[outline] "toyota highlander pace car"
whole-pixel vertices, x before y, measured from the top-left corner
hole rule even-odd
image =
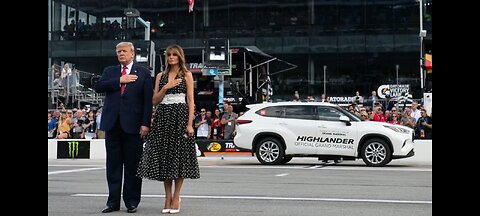
[[[238,118],[234,144],[239,148],[247,149],[255,153],[258,160],[263,164],[283,164],[289,162],[294,157],[317,157],[324,160],[355,160],[361,158],[369,166],[384,166],[394,159],[410,157],[414,155],[413,143],[414,131],[410,128],[403,126],[380,122],[362,121],[357,117],[338,106],[333,104],[320,102],[281,102],[246,105],[249,109],[245,114]]]

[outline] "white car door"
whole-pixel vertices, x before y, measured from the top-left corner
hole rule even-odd
[[[357,126],[356,122],[350,122],[352,123],[349,127],[346,123],[339,120],[340,116],[347,116],[336,107],[318,106],[318,113],[319,119],[316,124],[317,126],[317,138],[316,142],[317,150],[317,154],[328,155],[335,155],[354,156],[356,153],[356,149],[358,141],[358,137]]]
[[[284,113],[281,118],[281,121],[279,121],[279,126],[282,130],[281,134],[285,140],[286,146],[286,154],[316,154],[316,149],[314,143],[306,140],[313,138],[317,135],[317,129],[315,125],[317,121],[316,111],[316,107],[307,105],[301,106],[295,105],[297,106],[284,106]]]

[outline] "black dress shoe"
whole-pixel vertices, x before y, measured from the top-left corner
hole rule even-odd
[[[131,206],[127,207],[127,212],[130,213],[135,213],[137,211],[137,207],[135,206]]]
[[[109,213],[115,211],[119,211],[119,208],[115,208],[110,206],[106,206],[102,211],[102,213]]]

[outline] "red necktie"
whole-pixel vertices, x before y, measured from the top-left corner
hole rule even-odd
[[[124,83],[122,83],[121,86],[121,95],[125,94],[124,93],[125,88],[126,84]],[[122,76],[126,74],[127,66],[123,66],[123,69],[121,75]]]

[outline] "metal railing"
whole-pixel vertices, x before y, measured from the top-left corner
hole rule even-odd
[[[68,72],[62,71],[62,67],[56,64],[49,68],[48,69],[48,86],[49,98],[56,109],[59,104],[59,100],[64,103],[65,107],[80,107],[81,102],[102,106],[105,95],[104,93],[100,94],[95,92],[92,88],[100,76],[95,74],[75,69]]]

